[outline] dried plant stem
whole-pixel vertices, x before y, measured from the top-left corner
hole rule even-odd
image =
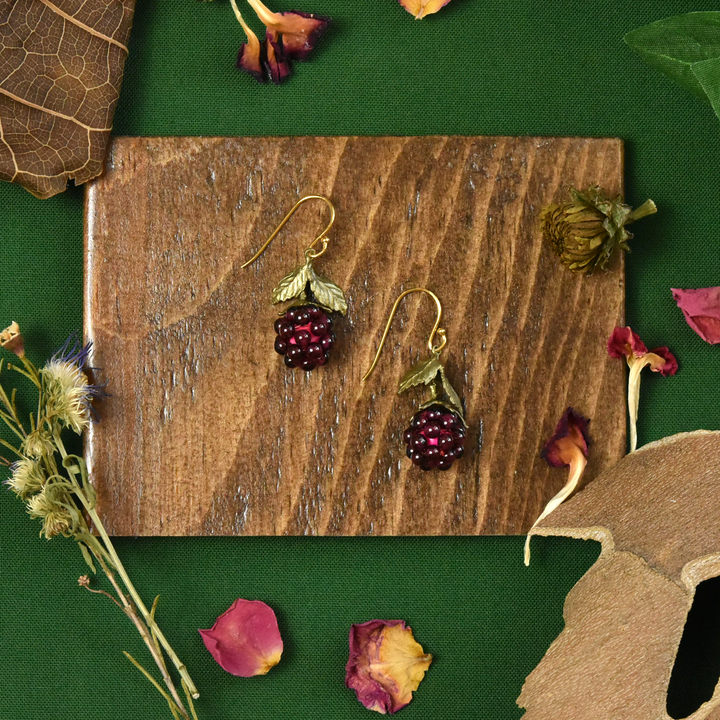
[[[94,525],[101,537],[106,550],[112,561],[114,566],[124,585],[143,617],[146,624],[157,637],[158,641],[167,653],[171,661],[186,684],[191,695],[195,699],[199,698],[199,694],[190,676],[186,667],[180,660],[154,619],[137,592],[113,546],[100,518],[95,509],[85,506]]]
[[[167,670],[160,648],[153,639],[148,628],[138,615],[136,609],[123,592],[113,574],[101,556],[96,556],[110,582],[113,586],[122,604],[122,609],[135,625],[142,638],[152,655],[166,685],[178,710],[183,717],[189,720],[189,716]],[[143,673],[150,678],[159,691],[169,700],[164,692],[148,673]],[[135,660],[133,664],[140,665]]]
[[[103,542],[104,549],[117,573],[120,577],[127,591],[140,612],[145,623],[164,650],[177,670],[193,698],[197,699],[199,695],[186,667],[181,661],[155,621],[153,615],[147,608],[128,575],[100,518],[95,509],[94,504],[88,497],[82,483],[77,480],[77,474],[85,475],[85,470],[80,471],[71,465],[66,465],[67,471],[73,479],[75,493],[81,502]],[[59,451],[64,461],[70,459],[58,432],[54,432],[54,438]],[[81,458],[77,458],[78,462],[84,464]],[[121,599],[125,596],[119,592]],[[178,706],[183,707],[180,701]]]
[[[630,453],[634,452],[637,448],[637,422],[639,406],[639,397],[641,377],[641,372],[644,367],[651,364],[651,360],[646,356],[638,358],[634,358],[633,362],[629,364],[628,395],[628,404],[630,439]]]
[[[524,562],[525,566],[529,566],[530,560],[530,540],[534,529],[540,521],[549,515],[567,499],[577,487],[581,476],[587,464],[587,460],[578,448],[576,455],[571,464],[568,480],[564,487],[550,500],[527,534],[524,549]]]

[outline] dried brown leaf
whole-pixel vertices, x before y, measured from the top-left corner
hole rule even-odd
[[[65,190],[68,180],[83,183],[100,174],[122,78],[135,0],[0,0],[0,179],[18,183],[40,198],[46,198]]]

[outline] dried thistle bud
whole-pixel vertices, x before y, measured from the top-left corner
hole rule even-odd
[[[551,204],[544,208],[541,214],[541,229],[544,237],[551,245],[554,252],[568,269],[579,274],[590,274],[596,269],[605,270],[616,248],[627,253],[630,249],[627,242],[634,236],[624,227],[629,223],[658,211],[651,199],[634,211],[619,198],[607,199],[601,194],[598,186],[592,186],[585,194],[573,188],[571,192],[571,202],[560,205]]]
[[[9,326],[0,332],[0,347],[12,352],[21,358],[25,356],[24,345],[24,341],[18,323],[13,321]]]
[[[91,384],[83,370],[91,345],[80,347],[76,342],[71,345],[72,337],[46,364],[41,371],[46,401],[45,414],[49,420],[58,420],[66,426],[79,434],[91,423],[91,404],[93,399],[105,394],[101,387]]]
[[[25,499],[30,496],[41,491],[45,481],[45,477],[40,465],[37,461],[31,458],[23,458],[10,466],[11,474],[9,478],[5,481],[6,486],[22,499]]]
[[[55,445],[49,433],[41,428],[39,428],[28,434],[22,444],[22,450],[23,454],[29,457],[38,459],[44,457],[53,455],[55,452]]]
[[[55,492],[48,492],[49,487],[34,495],[28,500],[27,509],[31,518],[44,520],[41,532],[48,540],[57,535],[71,536],[76,528],[78,518],[74,518],[70,509],[72,506],[70,502],[62,502],[62,498],[58,497],[59,493],[57,488],[54,488]]]

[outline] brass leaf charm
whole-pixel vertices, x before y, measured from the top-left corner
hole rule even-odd
[[[440,372],[442,385],[444,392],[449,404],[459,416],[465,426],[466,427],[461,401],[459,396],[451,384],[446,375],[444,367],[441,366]]]
[[[310,287],[319,304],[343,315],[347,313],[347,304],[342,289],[334,283],[326,278],[316,275],[311,267]]]
[[[410,369],[403,377],[399,385],[398,394],[403,392],[414,386],[422,384],[428,385],[434,381],[438,373],[444,370],[436,354],[427,359],[419,362]]]
[[[306,261],[304,265],[300,266],[284,277],[273,290],[272,295],[272,303],[274,304],[304,296],[306,284],[314,275],[310,262]]]

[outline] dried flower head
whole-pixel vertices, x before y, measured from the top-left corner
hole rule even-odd
[[[415,19],[421,19],[426,16],[437,12],[450,2],[450,0],[399,0],[400,5],[415,17]]]
[[[9,326],[0,332],[0,347],[12,352],[21,358],[25,356],[24,345],[24,341],[18,323],[13,321]]]
[[[41,467],[35,459],[29,458],[22,458],[10,466],[11,474],[9,478],[5,481],[6,486],[12,490],[18,496],[23,499],[41,491],[45,481],[45,477]]]
[[[560,505],[576,490],[587,463],[589,440],[587,432],[590,420],[575,412],[572,407],[568,407],[559,421],[553,434],[545,444],[541,452],[541,457],[546,460],[551,467],[569,467],[568,479],[565,485],[548,503],[527,534],[524,551],[524,562],[527,567],[530,561],[530,539],[536,526],[555,509]]]
[[[265,674],[280,661],[283,649],[283,645],[274,611],[265,602],[237,599],[229,609],[219,616],[211,629],[199,631],[206,647],[213,657],[223,669],[236,676],[247,677]]]
[[[65,344],[40,371],[46,402],[45,412],[49,421],[57,420],[79,434],[91,423],[91,403],[94,398],[104,395],[103,389],[90,383],[83,369],[92,343],[80,347],[71,337]]]
[[[673,297],[682,311],[687,322],[690,326],[702,339],[711,344],[720,344],[720,287],[709,287],[697,289],[672,289]]]
[[[635,210],[622,203],[621,198],[607,199],[601,194],[598,186],[592,186],[585,194],[571,188],[571,202],[560,205],[551,204],[544,208],[541,214],[541,227],[544,238],[550,243],[554,252],[568,269],[579,274],[590,274],[596,269],[605,270],[610,259],[617,248],[625,252],[629,251],[628,241],[633,235],[625,229],[626,224],[658,211],[651,199]]]
[[[617,358],[625,358],[630,370],[628,382],[628,404],[630,432],[630,451],[634,452],[637,447],[637,421],[639,405],[640,373],[644,367],[649,366],[652,371],[659,373],[664,377],[672,376],[678,371],[678,364],[676,358],[665,346],[649,351],[637,334],[628,326],[615,328],[608,341],[607,348],[609,356]]]
[[[31,518],[44,520],[41,532],[48,539],[58,535],[71,536],[77,526],[77,512],[70,502],[64,502],[58,488],[54,488],[54,492],[49,492],[45,489],[31,497],[27,503],[27,509]]]
[[[90,585],[90,579],[88,575],[83,575],[78,578],[78,584],[82,587],[86,587],[87,589]]]
[[[269,78],[274,84],[281,84],[291,75],[291,60],[306,61],[332,20],[328,17],[297,11],[275,13],[268,9],[261,0],[248,0],[259,18],[266,27],[265,43],[261,43],[257,36],[243,19],[235,0],[230,0],[233,10],[247,37],[239,50],[236,67],[250,74],[259,82],[264,83]]]
[[[354,690],[359,701],[367,708],[383,714],[393,714],[407,705],[412,699],[412,693],[417,689],[432,661],[432,655],[425,653],[421,645],[415,640],[411,629],[401,620],[374,620],[359,624],[352,624],[349,639],[349,658],[346,668],[346,686]]]
[[[23,454],[33,458],[40,458],[53,455],[55,451],[55,445],[49,433],[44,428],[39,428],[29,433],[23,442],[21,447]]]

